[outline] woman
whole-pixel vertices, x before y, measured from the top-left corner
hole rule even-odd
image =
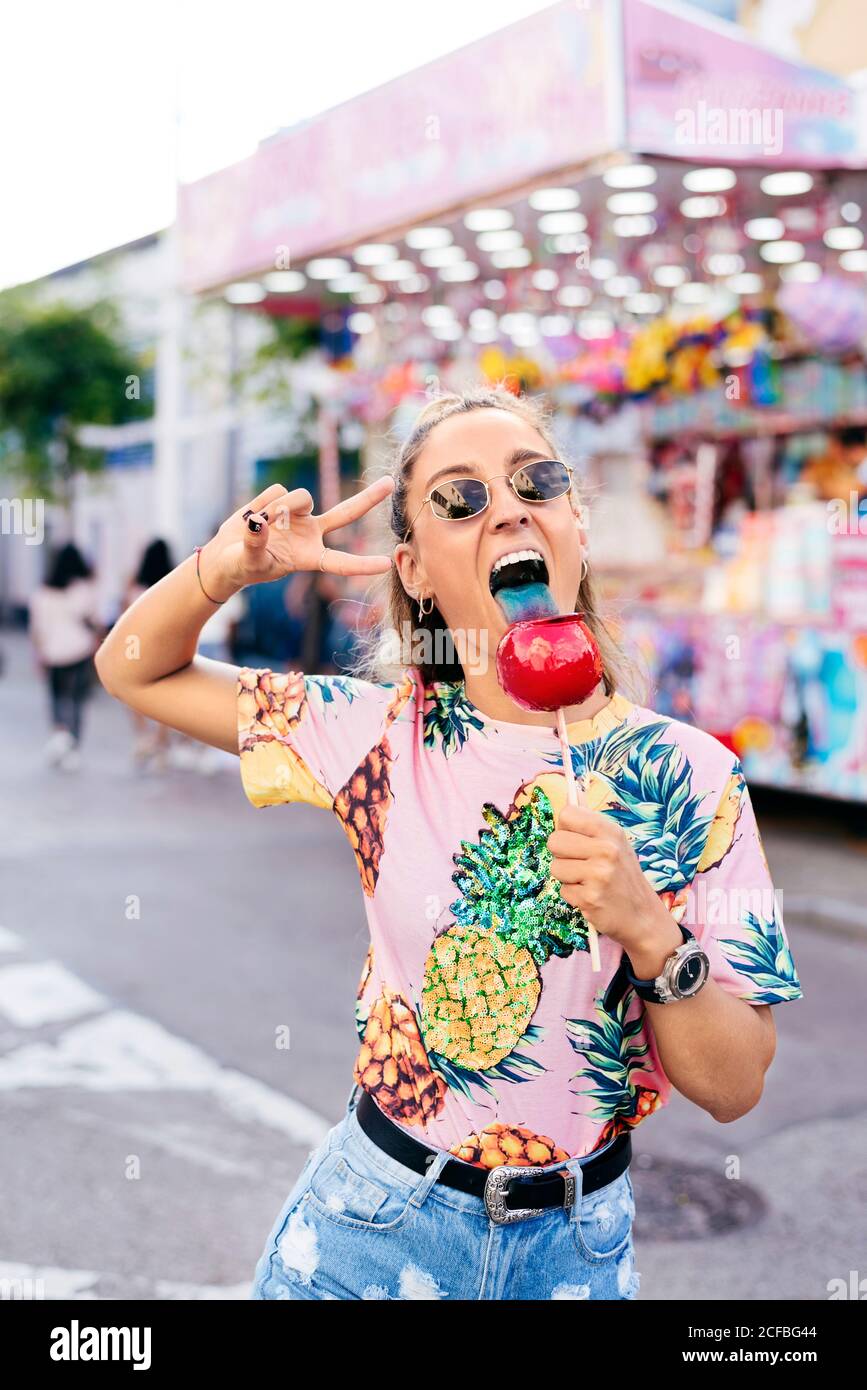
[[[155,770],[162,771],[167,767],[169,750],[171,743],[171,731],[167,726],[158,723],[154,726],[134,708],[132,714],[134,736],[133,759],[135,765],[142,768],[151,763]],[[155,538],[144,548],[137,571],[126,587],[122,602],[125,611],[144,591],[162,578],[174,568],[171,552],[167,542],[162,538]]]
[[[48,680],[53,731],[45,749],[46,760],[66,771],[76,770],[80,765],[80,747],[84,703],[91,689],[93,652],[105,630],[99,618],[98,599],[92,570],[77,546],[70,542],[61,546],[55,554],[45,581],[34,591],[29,604],[29,632],[38,663]]]
[[[632,1245],[631,1130],[676,1089],[724,1123],[756,1105],[776,1046],[770,1004],[801,995],[740,766],[711,736],[634,704],[617,688],[616,657],[597,614],[576,498],[540,407],[496,388],[428,403],[386,477],[318,517],[309,492],[271,487],[226,521],[198,557],[192,556],[138,603],[126,621],[142,634],[143,662],[131,672],[122,657],[124,624],[105,641],[96,662],[104,685],[125,702],[216,746],[239,750],[243,789],[256,807],[306,800],[335,814],[355,850],[371,937],[357,1000],[358,1053],[347,1111],[308,1160],[277,1217],[256,1269],[250,1296],[261,1299],[448,1299],[634,1298],[639,1290]],[[202,666],[194,658],[197,633],[209,610],[240,587],[319,567],[333,574],[390,573],[388,628],[417,639],[416,665],[406,661],[396,682]],[[509,624],[495,596],[504,580],[547,582],[561,611],[582,610],[604,653],[604,678],[585,701],[566,710],[573,766],[584,782],[589,808],[570,808],[554,718],[515,707],[498,684],[492,653]],[[324,537],[389,498],[394,555],[358,557],[325,546]],[[448,630],[456,651],[426,654],[418,628]],[[586,920],[598,930],[602,971],[591,971]]]

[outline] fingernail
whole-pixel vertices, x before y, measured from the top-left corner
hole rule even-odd
[[[248,520],[248,527],[252,533],[259,533],[262,528],[262,524],[259,522],[254,520],[251,516]]]

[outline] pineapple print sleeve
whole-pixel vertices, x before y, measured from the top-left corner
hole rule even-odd
[[[245,667],[240,670],[237,688],[238,743],[242,786],[249,800],[258,808],[297,801],[337,811],[341,796],[347,795],[347,781],[364,766],[366,755],[387,742],[384,732],[413,694],[413,683],[408,677],[396,684],[376,684],[351,677],[306,675],[299,672]]]
[[[749,793],[739,761],[735,761],[727,784],[719,801],[692,887],[694,898],[693,912],[685,920],[710,957],[712,977],[724,988],[752,1004],[773,1004],[802,997],[802,990],[786,934]]]

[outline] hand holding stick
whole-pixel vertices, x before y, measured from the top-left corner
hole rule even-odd
[[[558,732],[567,782],[567,802],[574,806],[580,806],[582,803],[573,769],[564,712],[561,706],[557,711]],[[601,970],[598,935],[592,923],[587,920],[588,938],[592,969],[595,973]]]
[[[567,784],[567,796],[570,804],[578,806],[580,801],[572,764],[564,711],[569,705],[580,705],[589,698],[603,676],[602,658],[593,635],[578,613],[540,617],[514,622],[499,643],[497,651],[497,675],[503,688],[517,704],[526,709],[556,711],[558,732]],[[598,934],[588,920],[588,942],[593,972],[601,971]]]

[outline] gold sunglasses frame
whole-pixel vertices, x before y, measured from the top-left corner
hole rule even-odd
[[[465,517],[442,517],[432,513],[436,519],[446,522],[476,519],[491,505],[491,490],[489,484],[497,478],[506,477],[509,483],[519,500],[536,505],[542,505],[571,494],[573,482],[574,466],[557,459],[539,458],[523,464],[513,472],[494,475],[489,479],[481,479],[466,475],[472,481],[482,483],[486,491],[486,500],[484,506],[477,511]],[[540,499],[529,499],[520,496],[513,481],[516,475],[527,467],[531,467],[537,463],[546,463],[554,461],[567,470],[569,480],[567,488],[555,497]],[[433,493],[427,495],[407,528],[403,540],[405,544],[423,508],[431,501]],[[448,480],[454,482],[461,481],[461,477]]]

